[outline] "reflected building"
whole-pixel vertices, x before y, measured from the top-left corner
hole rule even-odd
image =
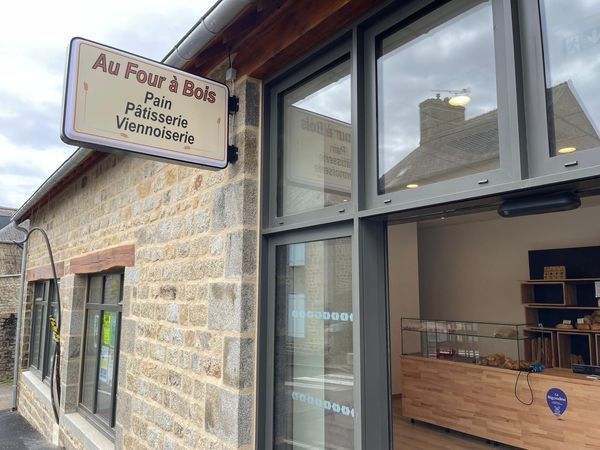
[[[405,189],[407,185],[413,184],[424,185],[495,169],[499,167],[499,142],[497,109],[468,119],[465,118],[466,107],[462,106],[451,106],[448,98],[429,98],[419,104],[420,124],[420,145],[384,174],[379,181],[379,192],[387,192]],[[558,149],[572,147],[581,149],[600,147],[600,136],[570,80],[547,90],[548,108],[555,113],[549,115],[549,136],[556,136],[553,148]]]

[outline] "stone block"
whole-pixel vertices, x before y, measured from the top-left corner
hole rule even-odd
[[[241,230],[227,234],[226,249],[226,258],[225,277],[242,276],[253,276],[256,272],[257,242],[256,231],[252,230]]]
[[[233,337],[226,337],[224,342],[223,367],[223,382],[228,385],[235,388],[242,389],[253,386],[254,362],[254,340],[251,338],[245,338],[241,339]]]
[[[252,418],[252,401],[250,395],[237,395],[211,384],[206,384],[205,417],[205,431],[234,446],[239,447],[249,443],[251,438],[253,421]]]
[[[137,284],[140,280],[140,268],[128,267],[124,269],[124,285],[133,285]]]
[[[123,352],[133,353],[134,347],[136,339],[136,321],[129,319],[125,319],[123,318],[121,322],[121,327],[120,350]]]
[[[232,330],[242,332],[251,331],[254,326],[254,320],[255,288],[254,284],[245,283],[241,284],[227,283],[220,282],[211,284],[209,288],[208,317],[208,328],[211,330]]]
[[[246,78],[236,86],[236,94],[240,98],[239,111],[236,115],[235,120],[236,127],[245,126],[259,126],[260,120],[260,82],[253,79]]]
[[[171,285],[167,285],[165,286],[161,286],[159,290],[159,297],[164,300],[174,300],[176,297],[177,293],[177,289],[175,286]]]
[[[177,323],[179,322],[180,314],[180,306],[177,304],[169,304],[168,307],[167,320],[170,322]]]
[[[131,396],[123,389],[117,391],[116,422],[125,428],[129,428],[131,421],[132,409],[131,400]]]
[[[244,127],[235,135],[234,140],[235,144],[238,148],[239,159],[236,163],[229,166],[228,171],[229,178],[233,179],[241,175],[248,176],[256,176],[258,173],[258,146],[257,129],[250,127]]]

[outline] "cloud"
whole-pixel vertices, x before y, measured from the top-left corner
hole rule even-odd
[[[43,181],[50,176],[69,155],[73,153],[74,148],[65,146],[51,146],[43,148],[36,148],[15,144],[0,134],[0,206],[13,207],[18,207],[38,188]]]
[[[76,148],[63,145],[59,137],[64,72],[68,45],[72,37],[80,36],[156,60],[161,60],[213,4],[215,0],[200,0],[193,2],[186,0],[149,0],[139,1],[105,0],[101,2],[66,0],[59,2],[36,0],[32,2],[9,2],[2,7],[4,20],[0,32],[0,57],[4,63],[0,75],[0,206],[20,206],[41,184]]]

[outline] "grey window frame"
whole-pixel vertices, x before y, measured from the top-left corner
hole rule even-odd
[[[51,327],[49,323],[51,305],[58,309],[54,283],[54,280],[39,280],[34,283],[32,307],[32,313],[30,343],[30,349],[33,349],[33,345],[35,337],[39,340],[38,361],[35,365],[32,360],[32,351],[29,352],[29,369],[33,372],[46,384],[50,385],[51,367],[49,366],[50,358],[49,351],[51,347],[48,344],[50,339],[53,339]],[[41,303],[43,313],[42,324],[39,337],[34,335],[35,320],[37,315],[36,308]],[[42,285],[42,300],[38,302],[36,298],[36,287]],[[49,297],[51,291],[53,294],[53,301]]]
[[[261,288],[267,301],[259,305],[259,316],[265,319],[259,321],[259,341],[263,350],[259,354],[260,373],[259,386],[262,395],[259,395],[258,407],[266,413],[257,415],[257,448],[273,448],[274,380],[274,347],[276,284],[275,286],[276,260],[275,254],[278,246],[327,240],[350,237],[352,249],[352,309],[354,317],[353,326],[353,345],[354,359],[353,364],[354,384],[353,388],[355,416],[356,423],[360,423],[361,387],[360,359],[362,352],[360,346],[360,312],[357,292],[355,288],[357,282],[355,278],[357,263],[355,255],[355,243],[353,226],[352,222],[346,221],[313,229],[279,233],[272,237],[263,239],[263,253],[266,257],[267,261],[266,269],[261,272],[262,279]],[[355,443],[361,442],[362,436],[362,426],[356,426],[354,430]]]
[[[353,177],[352,182],[351,197],[348,202],[306,211],[291,215],[277,216],[277,201],[279,181],[278,166],[279,162],[279,133],[274,132],[265,135],[265,155],[269,155],[264,162],[269,167],[267,180],[272,188],[268,190],[268,201],[263,210],[263,221],[273,228],[277,228],[287,225],[294,225],[313,222],[323,223],[324,220],[337,220],[341,217],[345,217],[353,212],[355,208],[354,172],[357,164],[352,160],[352,169]],[[278,102],[279,96],[289,89],[309,78],[325,71],[328,67],[342,61],[346,55],[351,65],[351,75],[352,85],[354,85],[355,77],[351,40],[346,34],[333,45],[329,45],[308,60],[296,64],[294,68],[289,70],[276,81],[268,84],[265,89],[265,99],[269,98],[269,107],[265,111],[265,123],[269,123],[269,129],[278,131],[278,125],[280,112]],[[352,130],[354,134],[356,118],[354,112],[355,96],[352,96]],[[355,155],[356,139],[353,133],[352,142],[352,154]]]
[[[541,108],[531,102],[531,85],[527,82],[528,44],[530,30],[522,15],[522,5],[530,3],[513,0],[491,0],[494,11],[497,85],[499,92],[499,120],[502,99],[509,104],[502,114],[501,133],[507,134],[503,139],[507,174],[502,182],[491,178],[487,184],[477,184],[485,175],[481,174],[468,181],[461,179],[438,183],[439,195],[409,199],[401,192],[392,193],[390,203],[384,203],[388,196],[377,194],[377,149],[374,143],[373,105],[373,76],[367,71],[373,63],[375,31],[384,31],[412,15],[422,13],[445,4],[443,0],[418,0],[403,2],[389,0],[376,6],[296,61],[264,81],[262,132],[263,136],[260,227],[257,344],[257,390],[255,432],[255,448],[272,448],[273,428],[273,379],[274,351],[273,314],[275,263],[274,246],[351,235],[352,243],[354,338],[355,408],[356,413],[355,446],[360,449],[392,449],[392,421],[388,301],[387,220],[412,222],[422,217],[435,217],[493,208],[508,194],[513,195],[525,189],[539,193],[560,189],[596,189],[600,170],[597,166],[564,173],[539,174],[531,171],[532,131],[540,117],[545,121],[545,105]],[[296,82],[307,77],[332,60],[325,55],[351,40],[352,92],[352,197],[341,213],[336,206],[283,218],[277,217],[277,166],[276,162],[277,124],[272,117],[273,87],[297,75]],[[505,100],[506,92],[510,92],[510,100]]]
[[[526,114],[528,119],[527,140],[528,154],[531,177],[546,179],[550,177],[561,181],[578,178],[582,178],[592,175],[598,175],[598,165],[600,165],[600,147],[577,151],[576,153],[550,156],[550,150],[547,115],[546,90],[540,5],[539,0],[518,2],[521,34],[521,44],[523,55],[523,72]]]
[[[500,168],[426,185],[413,190],[404,190],[382,194],[378,194],[377,101],[376,64],[376,40],[379,35],[395,28],[400,29],[403,22],[409,23],[426,17],[427,13],[445,6],[436,4],[421,8],[415,12],[413,3],[384,18],[366,30],[364,41],[365,67],[365,114],[367,120],[365,124],[366,168],[365,175],[366,205],[367,209],[400,205],[404,208],[420,207],[427,204],[453,201],[458,199],[485,195],[507,189],[508,185],[523,178],[525,169],[524,158],[525,150],[520,133],[523,129],[519,127],[520,109],[518,98],[518,89],[516,59],[514,44],[513,11],[510,0],[491,0],[493,13],[496,72]],[[481,2],[474,0],[453,0],[474,6]]]
[[[116,414],[119,358],[121,333],[124,271],[110,271],[101,273],[89,274],[87,282],[86,299],[84,309],[84,315],[85,319],[83,332],[82,342],[79,395],[77,410],[87,419],[100,431],[110,439],[114,441],[115,437],[114,429]],[[117,313],[117,332],[115,353],[116,355],[112,377],[113,382],[112,391],[111,419],[108,423],[102,418],[96,414],[97,406],[99,368],[101,345],[98,345],[98,352],[95,357],[94,386],[94,397],[93,410],[88,409],[82,402],[84,382],[85,353],[87,336],[88,318],[88,310],[100,311],[100,318],[98,326],[100,339],[102,339],[102,329],[103,323],[102,319],[104,311]],[[91,278],[102,276],[102,302],[104,302],[105,296],[105,283],[106,277],[115,274],[121,275],[119,299],[119,304],[90,303]]]

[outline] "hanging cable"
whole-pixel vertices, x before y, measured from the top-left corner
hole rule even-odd
[[[518,373],[515,383],[514,390],[514,394],[518,401],[524,405],[529,406],[533,404],[534,398],[533,391],[530,382],[529,378],[532,372],[532,370],[527,370],[526,380],[529,388],[531,400],[527,402],[524,401],[519,398],[517,391],[518,384],[520,376],[523,371],[524,370],[519,370]]]
[[[55,354],[52,363],[50,381],[51,379],[51,401],[54,415],[57,425],[59,422],[59,416],[58,409],[60,406],[60,337],[61,315],[61,305],[59,285],[52,251],[49,239],[47,234],[42,228],[34,227],[27,234],[24,240],[14,243],[19,244],[23,244],[28,241],[33,232],[37,231],[41,233],[44,239],[50,259],[50,264],[52,269],[54,289],[56,294],[57,306],[56,318],[50,315],[49,320],[53,333],[55,341]],[[56,386],[56,397],[53,391]]]

